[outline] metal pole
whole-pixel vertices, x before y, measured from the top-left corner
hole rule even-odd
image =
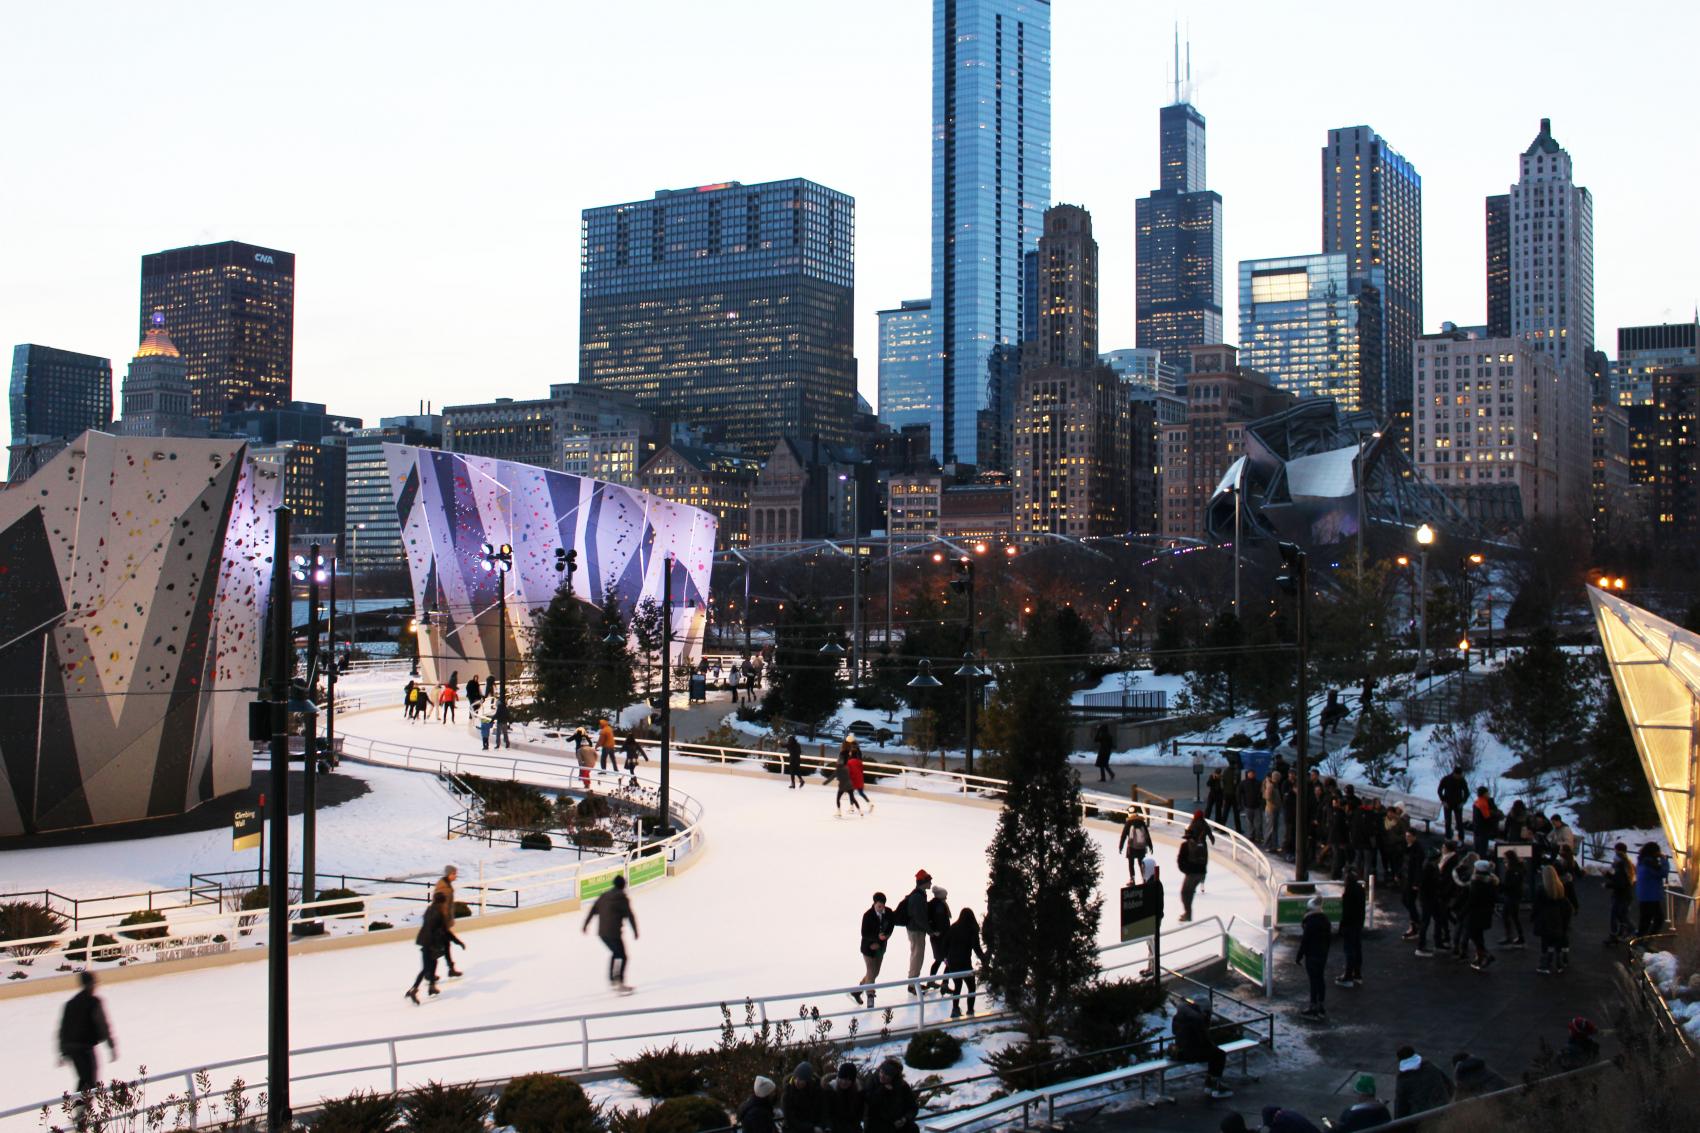
[[[888,499],[886,527],[887,569],[886,573],[887,591],[884,645],[889,656],[893,635],[893,595],[894,591],[893,578],[893,534],[891,526],[889,497]]]
[[[1357,458],[1354,462],[1354,476],[1355,482],[1357,535],[1356,540],[1356,580],[1360,587],[1363,579],[1364,551],[1365,492],[1363,480],[1363,458],[1364,444],[1360,439]]]
[[[1419,675],[1427,666],[1426,586],[1426,568],[1428,553],[1425,545],[1420,552],[1418,584],[1419,588],[1419,648],[1418,669]]]
[[[334,754],[335,750],[336,685],[338,678],[339,663],[335,646],[336,611],[336,592],[341,540],[340,534],[337,540],[337,551],[331,556],[329,576],[330,584],[329,624],[327,650],[329,661],[327,673],[327,687],[326,740],[328,750]]]
[[[1295,880],[1308,881],[1310,849],[1308,821],[1308,691],[1307,672],[1308,650],[1308,559],[1302,552],[1298,557],[1298,581],[1299,585],[1297,623],[1298,665],[1297,683],[1298,701],[1295,721],[1298,734],[1296,745],[1296,774],[1298,782],[1295,810]]]
[[[499,584],[499,637],[498,648],[499,670],[498,712],[500,721],[504,724],[509,720],[506,691],[506,652],[507,636],[506,585],[507,571],[498,567],[497,571]]]
[[[745,662],[749,660],[751,647],[751,625],[750,620],[751,614],[750,601],[752,560],[747,555],[744,559],[745,564],[744,581],[743,631],[744,641],[743,653]],[[734,676],[734,687],[738,681]]]
[[[350,610],[350,628],[349,639],[351,656],[358,648],[357,618],[358,610],[358,532],[364,525],[357,524],[352,528],[351,537],[352,542],[350,582],[351,591]]]
[[[289,748],[287,702],[294,657],[290,609],[289,540],[291,510],[286,506],[275,509],[273,571],[271,591],[273,650],[270,690],[272,731],[270,781],[272,838],[271,842],[268,932],[268,986],[267,1127],[274,1133],[283,1133],[291,1128],[292,1116],[289,1102],[288,933],[288,778]]]
[[[1242,510],[1239,485],[1232,488],[1235,510],[1234,523],[1234,610],[1237,619],[1242,617],[1241,596],[1241,549],[1242,527]]]
[[[861,572],[859,506],[859,482],[852,478],[851,487],[853,540],[853,599],[851,639],[855,650],[852,668],[852,690],[859,690],[859,680],[864,650],[861,638],[861,593],[860,580]]]
[[[975,700],[978,689],[977,676],[969,675],[966,680],[965,774],[974,774],[975,728]],[[970,559],[968,565],[966,594],[967,598],[967,641],[964,654],[966,667],[972,670],[978,669],[974,646],[974,629],[975,625],[974,608],[975,574],[974,564]]]
[[[316,714],[308,714],[304,722],[304,794],[302,868],[302,903],[313,901],[316,888],[316,799],[317,795]],[[316,542],[309,545],[307,569],[309,611],[307,639],[307,700],[316,703],[318,694],[317,682],[319,665],[319,563],[321,556],[321,545]]]
[[[658,817],[661,837],[665,837],[670,831],[670,761],[671,739],[670,684],[670,659],[672,635],[671,624],[671,575],[674,557],[670,553],[664,557],[662,608],[663,628],[661,652],[661,738],[660,743]]]

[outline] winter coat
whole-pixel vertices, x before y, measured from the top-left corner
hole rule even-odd
[[[1095,732],[1094,740],[1099,761],[1107,763],[1113,750],[1114,742],[1113,735],[1107,726],[1101,724]]]
[[[914,1128],[914,1121],[918,1111],[918,1103],[912,1088],[900,1075],[888,1083],[877,1076],[866,1094],[865,1133],[906,1133]]]
[[[834,773],[834,778],[838,786],[842,789],[852,789],[852,784],[848,758],[841,752]]]
[[[586,917],[584,924],[588,925],[593,917],[598,920],[598,936],[605,941],[615,942],[621,940],[624,922],[629,921],[636,932],[637,927],[628,896],[623,889],[609,889],[597,897]]]
[[[929,927],[929,911],[930,901],[927,890],[923,885],[917,884],[915,888],[906,895],[895,917],[896,923],[910,931],[926,932]]]
[[[617,747],[615,734],[610,723],[604,722],[599,726],[598,739],[598,746],[611,753]]]
[[[439,704],[450,705],[454,704],[458,700],[459,694],[457,688],[453,685],[445,685],[439,696]]]
[[[482,701],[484,694],[476,678],[471,678],[465,683],[465,699],[475,707]]]
[[[91,989],[85,988],[78,991],[66,1004],[62,1014],[59,1035],[60,1051],[64,1053],[91,1049],[103,1042],[111,1042],[110,1032],[102,1003]]]
[[[1279,808],[1281,802],[1282,792],[1279,782],[1273,773],[1264,779],[1261,789],[1261,795],[1266,809],[1272,812]]]
[[[1401,1118],[1449,1104],[1453,1095],[1453,1084],[1443,1070],[1424,1059],[1415,1069],[1398,1071],[1395,1093],[1394,1118]]]
[[[446,875],[439,878],[433,888],[432,897],[433,901],[437,893],[445,894],[445,902],[443,916],[447,928],[452,931],[456,916],[456,901],[454,885]]]
[[[1613,862],[1607,883],[1608,890],[1615,894],[1621,894],[1627,897],[1634,890],[1635,873],[1632,863],[1625,857],[1616,857]]]
[[[862,954],[870,957],[883,956],[889,942],[889,938],[894,928],[894,916],[889,907],[882,912],[871,907],[864,912],[861,924],[861,943],[860,950]]]
[[[1669,867],[1663,856],[1658,856],[1643,856],[1637,860],[1635,883],[1635,899],[1640,902],[1663,902],[1665,885]]]
[[[1515,906],[1521,903],[1526,887],[1526,869],[1521,860],[1517,859],[1506,864],[1500,887],[1501,901],[1508,906]]]
[[[1441,779],[1438,785],[1437,795],[1444,804],[1452,806],[1462,806],[1468,794],[1468,785],[1462,776],[1455,773],[1451,773]]]
[[[1334,1133],[1356,1133],[1390,1123],[1392,1117],[1386,1105],[1377,1098],[1352,1105],[1343,1111],[1333,1127]]]
[[[1427,856],[1420,843],[1414,843],[1404,846],[1403,873],[1404,886],[1409,890],[1421,890],[1424,878]]]
[[[1483,931],[1491,925],[1495,911],[1499,903],[1499,885],[1495,876],[1488,872],[1472,880],[1466,892],[1466,908],[1467,922],[1471,931]]]
[[[597,750],[589,741],[586,735],[577,742],[575,752],[578,764],[582,768],[595,768],[598,762]]]
[[[786,751],[785,770],[788,775],[802,775],[802,750],[800,742],[793,735],[787,738]]]
[[[859,1083],[836,1078],[825,1088],[825,1111],[827,1127],[834,1133],[862,1133],[862,1119],[867,1104]]]
[[[1349,840],[1349,828],[1348,815],[1344,808],[1330,808],[1328,813],[1327,828],[1327,840],[1330,844],[1339,845],[1346,845]]]
[[[1208,1012],[1184,999],[1178,1007],[1171,1023],[1174,1040],[1174,1051],[1176,1060],[1184,1062],[1204,1062],[1215,1052],[1216,1044],[1210,1039],[1210,1017]]]
[[[951,927],[951,911],[947,900],[943,897],[935,895],[927,904],[927,928],[930,937],[937,938],[942,944],[942,939]]]
[[[1461,1100],[1505,1089],[1509,1084],[1502,1076],[1491,1070],[1480,1057],[1468,1056],[1454,1063],[1453,1069],[1455,1084],[1454,1100]]]
[[[1219,774],[1213,773],[1206,787],[1206,808],[1213,813],[1221,806],[1224,797],[1221,779]]]
[[[1298,1111],[1269,1105],[1264,1111],[1264,1128],[1267,1133],[1320,1133],[1316,1125]]]
[[[785,1133],[811,1133],[828,1125],[827,1101],[823,1087],[810,1069],[806,1077],[796,1072],[785,1082],[780,1103]],[[801,1072],[806,1063],[796,1068]]]
[[[1301,962],[1312,959],[1325,963],[1329,952],[1332,930],[1326,914],[1320,910],[1308,911],[1301,922],[1301,939],[1295,959]]]
[[[1354,930],[1360,931],[1364,928],[1367,906],[1367,890],[1361,881],[1347,880],[1342,895],[1340,926],[1341,931]]]
[[[1497,837],[1498,828],[1497,809],[1490,797],[1478,796],[1472,805],[1472,820],[1478,832],[1484,832],[1487,837]]]
[[[449,927],[441,905],[434,903],[426,909],[421,926],[416,935],[416,944],[431,955],[447,956],[451,942],[458,944],[462,943]]]
[[[771,1096],[763,1098],[752,1094],[740,1107],[737,1113],[737,1126],[746,1133],[776,1133],[774,1106],[774,1100]]]
[[[1544,887],[1537,887],[1533,901],[1532,924],[1537,935],[1545,940],[1561,944],[1567,939],[1572,913],[1571,905],[1565,897],[1549,898],[1546,894]]]
[[[971,970],[973,958],[978,958],[982,964],[986,961],[982,947],[978,922],[972,923],[959,921],[951,926],[947,934],[945,946],[946,969],[954,973]]]
[[[637,766],[640,761],[648,761],[648,757],[634,736],[628,736],[625,743],[625,767],[628,772],[635,772]]]
[[[1129,857],[1142,857],[1151,848],[1151,838],[1148,825],[1142,817],[1130,816],[1124,823],[1118,843],[1118,849],[1124,850]]]
[[[849,777],[849,784],[852,790],[859,791],[864,789],[864,777],[863,762],[859,755],[852,753],[847,759],[845,764]]]
[[[1262,797],[1262,788],[1254,777],[1240,779],[1237,790],[1240,808],[1248,812],[1257,808],[1260,804]]]
[[[1351,845],[1357,849],[1368,849],[1374,847],[1382,833],[1383,825],[1379,815],[1369,806],[1362,804],[1352,818],[1351,837]]]
[[[1207,843],[1202,839],[1186,838],[1182,843],[1177,856],[1177,866],[1183,874],[1203,877],[1207,875],[1209,853]]]

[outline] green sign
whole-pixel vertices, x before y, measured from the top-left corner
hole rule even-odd
[[[622,874],[624,870],[618,868],[593,874],[581,875],[579,879],[579,897],[581,901],[589,901],[612,889],[614,878]]]
[[[1281,896],[1277,902],[1277,913],[1276,922],[1278,926],[1295,926],[1300,925],[1307,910],[1311,895]],[[1322,909],[1332,925],[1339,926],[1342,910],[1342,899],[1338,896],[1321,898]]]
[[[666,872],[666,858],[664,853],[657,853],[639,859],[632,863],[627,874],[629,885],[636,886],[663,878]]]
[[[1229,935],[1226,940],[1228,967],[1258,985],[1263,987],[1265,976],[1265,958],[1263,953]]]

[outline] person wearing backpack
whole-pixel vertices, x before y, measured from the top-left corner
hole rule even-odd
[[[1142,883],[1145,879],[1144,861],[1151,846],[1151,837],[1148,823],[1142,810],[1136,806],[1131,806],[1125,819],[1118,843],[1118,849],[1124,851],[1128,859],[1129,881],[1135,883]]]
[[[933,880],[927,870],[917,870],[914,887],[895,910],[895,923],[906,929],[909,938],[910,950],[908,975],[910,996],[920,993],[916,981],[925,963],[930,926],[929,893]]]
[[[1184,876],[1181,894],[1183,910],[1179,922],[1187,922],[1192,920],[1194,894],[1206,878],[1209,854],[1208,843],[1204,838],[1192,836],[1189,831],[1189,836],[1183,840],[1177,859],[1177,864]]]

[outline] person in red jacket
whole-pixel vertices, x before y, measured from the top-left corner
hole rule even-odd
[[[856,795],[860,795],[861,799],[867,803],[867,811],[871,814],[875,808],[864,787],[864,767],[858,744],[852,737],[849,743],[849,750],[846,762],[852,796],[852,804],[854,805]]]

